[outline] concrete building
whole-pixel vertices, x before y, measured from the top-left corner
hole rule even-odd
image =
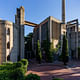
[[[61,47],[59,51],[57,52],[60,54],[61,54],[63,41],[63,36],[64,34],[67,35],[68,44],[69,52],[69,57],[71,58],[78,59],[79,55],[78,51],[78,47],[80,47],[80,33],[78,23],[79,25],[78,20],[78,19],[71,21],[70,21],[66,23],[65,20],[65,0],[62,0],[62,21],[56,19],[52,17],[51,16],[46,19],[40,23],[38,27],[34,28],[34,32],[33,39],[34,44],[38,43],[37,42],[37,40],[39,40],[41,45],[42,43],[43,42],[41,41],[46,40],[47,32],[48,30],[48,37],[51,43],[52,42],[55,49],[56,47],[57,46],[59,41],[61,42]],[[35,50],[36,46],[35,48],[35,45],[33,49]]]
[[[77,58],[78,60],[78,47],[80,47],[80,31],[78,29],[78,20],[74,20],[67,23],[64,22],[66,22],[65,19],[65,0],[62,0],[62,21],[59,20],[54,18],[55,17],[50,16],[39,24],[34,23],[27,21],[26,22],[24,18],[25,16],[25,12],[24,7],[17,8],[16,14],[15,17],[15,23],[9,21],[3,20],[0,19],[0,65],[3,62],[11,61],[16,62],[19,60],[24,58],[24,25],[26,25],[30,26],[35,27],[33,33],[32,48],[35,53],[36,50],[36,48],[37,40],[41,41],[40,42],[40,46],[42,45],[43,41],[47,39],[48,38],[51,43],[52,43],[54,48],[56,48],[60,40],[61,44],[61,48],[58,50],[58,54],[61,54],[63,41],[63,35],[67,33],[67,36],[69,48],[69,55],[72,56],[74,57],[72,58]]]
[[[4,20],[0,20],[0,64],[3,62],[11,61],[15,62],[19,61],[17,60],[20,59],[24,58],[24,8],[23,7],[19,7],[21,8],[17,9],[17,15],[16,13],[15,23],[8,21]]]
[[[8,21],[0,20],[0,63],[3,61],[7,61],[8,58],[9,60],[9,55],[12,50],[13,47],[13,23]],[[10,38],[11,36],[12,38]],[[12,33],[11,34],[11,32],[12,32]]]
[[[34,32],[33,39],[34,45],[38,42],[36,41],[39,40],[40,41],[40,45],[41,45],[43,41],[47,39],[47,35],[48,35],[49,41],[53,44],[53,48],[57,48],[58,43],[61,42],[61,47],[59,51],[57,52],[61,53],[62,49],[63,37],[64,34],[66,34],[66,30],[65,17],[65,0],[62,0],[62,21],[59,20],[54,18],[54,17],[51,16],[46,19],[39,24],[35,29],[34,27]],[[36,48],[36,46],[33,46],[34,47],[33,50],[37,49]]]
[[[49,40],[52,44],[53,42],[53,47],[56,48],[58,43],[60,39],[61,33],[61,24],[62,22],[60,20],[56,19],[51,16],[49,17],[43,21],[37,26],[39,27],[35,27],[34,30],[33,34],[33,38],[34,46],[37,42],[37,40],[39,40],[41,45],[43,41],[48,39],[47,38],[47,36]],[[35,47],[34,48],[35,50]]]
[[[34,50],[35,46],[35,42],[36,44],[37,40],[40,40],[40,44],[44,41],[42,40],[46,40],[47,36],[48,36],[50,42],[54,43],[53,46],[55,49],[60,39],[60,36],[64,33],[65,29],[64,23],[65,25],[65,0],[63,0],[62,3],[62,9],[63,7],[62,11],[63,9],[62,13],[63,12],[62,14],[63,18],[62,16],[62,21],[56,19],[50,16],[51,17],[49,17],[45,20],[39,24],[37,24],[27,21],[24,20],[24,15],[25,17],[24,12],[25,14],[24,7],[20,6],[22,7],[18,8],[17,9],[15,17],[15,23],[4,20],[0,20],[0,63],[9,61],[9,60],[14,62],[18,62],[17,61],[24,58],[24,25],[27,25],[32,26],[37,28],[34,28],[33,45],[34,43],[33,48]],[[62,24],[63,22],[64,24]],[[62,27],[63,25],[64,27]]]
[[[70,57],[74,59],[74,58],[77,59],[78,59],[78,47],[80,47],[79,40],[80,42],[80,33],[78,23],[78,19],[75,20],[67,22],[67,35],[68,41],[69,53]]]

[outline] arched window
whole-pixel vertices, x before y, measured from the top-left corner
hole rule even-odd
[[[7,31],[7,35],[10,35],[10,29],[8,27]]]
[[[10,55],[7,56],[7,61],[10,61]]]

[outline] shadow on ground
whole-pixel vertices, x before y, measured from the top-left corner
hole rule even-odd
[[[52,65],[48,64],[44,65],[46,64],[42,65],[34,65],[33,67],[29,68],[27,73],[26,74],[26,75],[30,73],[36,74],[40,76],[41,78],[41,80],[52,80],[52,77],[63,78],[65,79],[63,80],[80,80],[80,64],[79,66],[80,62],[75,62],[74,65],[71,66],[70,64],[68,67],[66,67],[61,64],[55,65],[57,64],[54,65],[53,63]],[[71,62],[70,63],[71,65]],[[72,64],[73,64],[73,63],[72,62]],[[69,68],[69,66],[70,66],[70,67]]]

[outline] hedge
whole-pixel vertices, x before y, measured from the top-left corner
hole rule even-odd
[[[23,68],[26,73],[28,65],[28,60],[27,59],[23,59],[20,61],[23,65]]]
[[[24,65],[20,62],[16,62],[18,63],[14,63],[10,65],[0,65],[0,70],[13,70],[17,68],[22,67]]]
[[[40,80],[40,77],[38,75],[30,73],[30,74],[25,77],[25,80]]]
[[[16,63],[10,64],[5,63],[5,64],[0,65],[0,80],[24,80],[24,75],[27,70],[28,62],[26,59],[24,59]]]
[[[3,62],[2,65],[10,65],[14,63],[10,61],[9,61],[7,62]]]
[[[22,80],[24,77],[24,70],[22,68],[18,68],[14,70],[6,70],[0,71],[0,80]]]

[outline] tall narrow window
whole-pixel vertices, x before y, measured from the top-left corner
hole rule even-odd
[[[10,55],[7,56],[7,61],[10,61]]]
[[[7,45],[7,49],[10,49],[10,42],[8,42]]]
[[[10,35],[10,29],[8,27],[7,31],[7,35]]]

